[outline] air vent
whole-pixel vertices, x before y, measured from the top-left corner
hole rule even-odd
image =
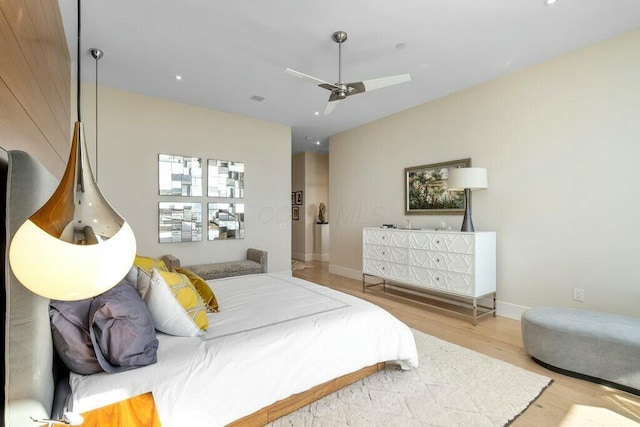
[[[255,95],[250,98],[250,99],[254,101],[261,102],[266,98],[259,96]]]

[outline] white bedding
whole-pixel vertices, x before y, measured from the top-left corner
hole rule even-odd
[[[127,372],[86,376],[72,374],[73,411],[82,412],[146,392],[152,391],[163,427],[194,425],[222,426],[289,396],[335,378],[383,361],[398,361],[405,370],[417,367],[418,361],[414,339],[410,329],[387,312],[361,299],[283,274],[260,274],[210,281],[221,308],[220,313],[209,314],[209,330],[205,336],[193,338],[173,337],[159,333],[158,363]]]

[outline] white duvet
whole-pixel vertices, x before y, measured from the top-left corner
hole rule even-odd
[[[152,391],[161,422],[164,427],[193,425],[222,426],[289,396],[306,390],[335,378],[383,361],[397,361],[405,370],[417,367],[418,359],[414,338],[408,327],[384,310],[358,298],[282,274],[262,274],[210,281],[221,308],[220,313],[209,314],[209,329],[204,337],[184,338],[159,334],[158,363],[135,370],[113,374],[106,373],[84,376],[72,374],[71,380],[73,412],[82,412],[147,392]]]

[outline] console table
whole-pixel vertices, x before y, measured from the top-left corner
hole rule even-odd
[[[385,292],[388,280],[392,284],[409,285],[411,291],[423,294],[428,298],[442,301],[470,309],[472,322],[475,327],[479,318],[496,312],[496,232],[465,232],[404,229],[363,228],[363,293],[369,287],[382,285]],[[382,283],[366,284],[366,276],[372,276],[384,279]],[[430,304],[426,304],[436,308],[464,315],[458,311]],[[478,304],[480,299],[491,299],[491,306]]]

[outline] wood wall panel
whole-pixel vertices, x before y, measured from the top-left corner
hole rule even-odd
[[[57,0],[0,0],[0,85],[0,146],[6,149],[20,149],[28,152],[36,157],[57,176],[62,176],[70,144],[70,61]]]
[[[20,150],[25,151],[37,158],[55,175],[59,177],[63,174],[66,163],[66,159],[61,159],[44,137],[40,130],[27,114],[26,115],[23,107],[13,95],[3,80],[0,79],[0,146],[7,150]]]
[[[3,9],[6,18],[15,36],[23,54],[47,102],[48,106],[60,127],[66,119],[68,123],[69,112],[65,110],[61,101],[62,87],[57,88],[56,82],[60,80],[61,71],[55,58],[56,51],[52,49],[44,50],[40,40],[51,40],[47,23],[44,18],[44,14],[39,2],[29,1],[30,9],[36,8],[40,10],[39,14],[31,12],[22,0],[11,0],[2,2]],[[35,23],[31,18],[32,13],[36,16]]]

